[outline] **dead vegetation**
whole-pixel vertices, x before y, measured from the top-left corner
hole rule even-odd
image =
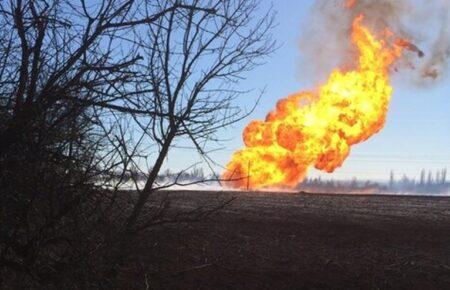
[[[246,109],[236,101],[246,93],[239,84],[246,74],[265,60],[276,47],[271,32],[274,25],[274,16],[270,6],[256,14],[261,4],[256,0],[105,0],[95,1],[77,0],[13,0],[0,2],[0,133],[0,288],[25,289],[117,289],[117,275],[127,272],[121,270],[137,237],[148,229],[162,224],[195,221],[226,205],[228,201],[166,216],[171,201],[161,199],[151,204],[152,195],[160,189],[179,183],[177,178],[170,184],[158,184],[161,169],[171,150],[182,145],[196,154],[198,160],[210,164],[208,153],[219,145],[221,130],[247,116],[252,110],[252,106]],[[131,194],[122,192],[123,187],[131,185],[135,191]],[[138,187],[138,181],[146,185]]]

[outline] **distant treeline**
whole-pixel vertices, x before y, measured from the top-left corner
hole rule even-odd
[[[194,167],[194,168],[177,172],[173,172],[168,169],[162,172],[157,176],[156,181],[161,184],[161,183],[177,181],[179,182],[190,181],[195,181],[210,180],[215,178],[214,174],[205,174],[202,168],[198,168]],[[114,179],[121,179],[125,182],[133,180],[134,181],[144,181],[148,178],[148,174],[143,172],[139,172],[132,170],[123,173],[121,172],[114,175]],[[219,174],[215,176],[220,176]]]
[[[400,175],[396,175],[394,171],[390,171],[390,176],[388,181],[378,181],[359,179],[355,178],[348,180],[336,180],[330,179],[324,180],[320,177],[312,178],[307,178],[296,187],[300,190],[311,191],[334,192],[382,193],[384,192],[399,193],[435,194],[450,193],[450,181],[447,180],[447,168],[434,171],[422,169],[419,178],[411,178],[404,174]],[[158,184],[165,184],[174,182],[183,183],[217,180],[221,175],[217,173],[211,174],[205,174],[202,168],[195,167],[190,169],[179,172],[173,172],[168,169],[159,174],[157,178]],[[125,181],[130,180],[141,181],[147,178],[147,174],[130,171],[119,177]]]
[[[387,182],[366,180],[361,180],[354,178],[350,180],[322,180],[320,177],[316,178],[306,178],[298,187],[299,189],[306,190],[310,189],[326,191],[333,191],[337,192],[344,191],[356,192],[379,193],[385,192],[398,193],[436,194],[450,193],[450,183],[447,179],[447,168],[434,171],[422,169],[419,179],[409,177],[404,174],[397,177],[393,170],[390,173],[390,177]]]

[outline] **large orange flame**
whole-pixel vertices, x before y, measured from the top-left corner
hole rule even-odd
[[[234,153],[222,177],[228,180],[228,184],[234,187],[252,189],[266,187],[295,186],[302,181],[311,166],[330,173],[341,166],[349,154],[351,145],[362,142],[381,130],[384,125],[387,111],[393,89],[389,84],[389,69],[396,59],[400,57],[404,47],[387,29],[377,38],[362,23],[362,14],[353,20],[351,39],[359,54],[355,70],[345,71],[334,69],[326,83],[318,88],[316,92],[307,92],[295,93],[278,102],[275,110],[270,112],[264,121],[257,120],[249,123],[243,133],[243,139],[246,147]]]

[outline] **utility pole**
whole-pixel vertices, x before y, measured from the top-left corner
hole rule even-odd
[[[250,175],[251,161],[250,160],[248,164],[248,168],[247,173],[248,173],[247,178],[247,191],[249,190],[250,182]]]

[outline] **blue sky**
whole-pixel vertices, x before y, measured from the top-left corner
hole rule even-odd
[[[382,131],[363,143],[353,146],[350,156],[342,167],[331,174],[322,173],[312,170],[310,176],[322,175],[322,178],[347,179],[353,178],[379,180],[388,178],[391,169],[400,177],[404,173],[412,177],[418,177],[422,168],[434,170],[446,167],[450,168],[450,85],[448,77],[432,86],[419,86],[405,79],[400,72],[392,77],[394,92],[385,127]],[[298,48],[302,29],[314,1],[283,0],[272,2],[277,13],[276,20],[278,24],[274,32],[274,36],[281,46],[266,63],[248,74],[242,84],[246,88],[254,88],[255,92],[242,97],[240,105],[250,107],[260,90],[265,88],[266,92],[252,116],[224,131],[219,135],[228,141],[221,143],[224,149],[211,155],[217,163],[225,165],[234,151],[242,146],[241,133],[246,124],[252,119],[262,119],[273,108],[278,100],[294,92],[311,89],[318,85],[303,71],[308,71],[302,64],[303,56]],[[177,171],[191,164],[196,157],[196,153],[179,150],[170,155],[165,166]],[[270,1],[262,1],[263,5],[269,5]]]

